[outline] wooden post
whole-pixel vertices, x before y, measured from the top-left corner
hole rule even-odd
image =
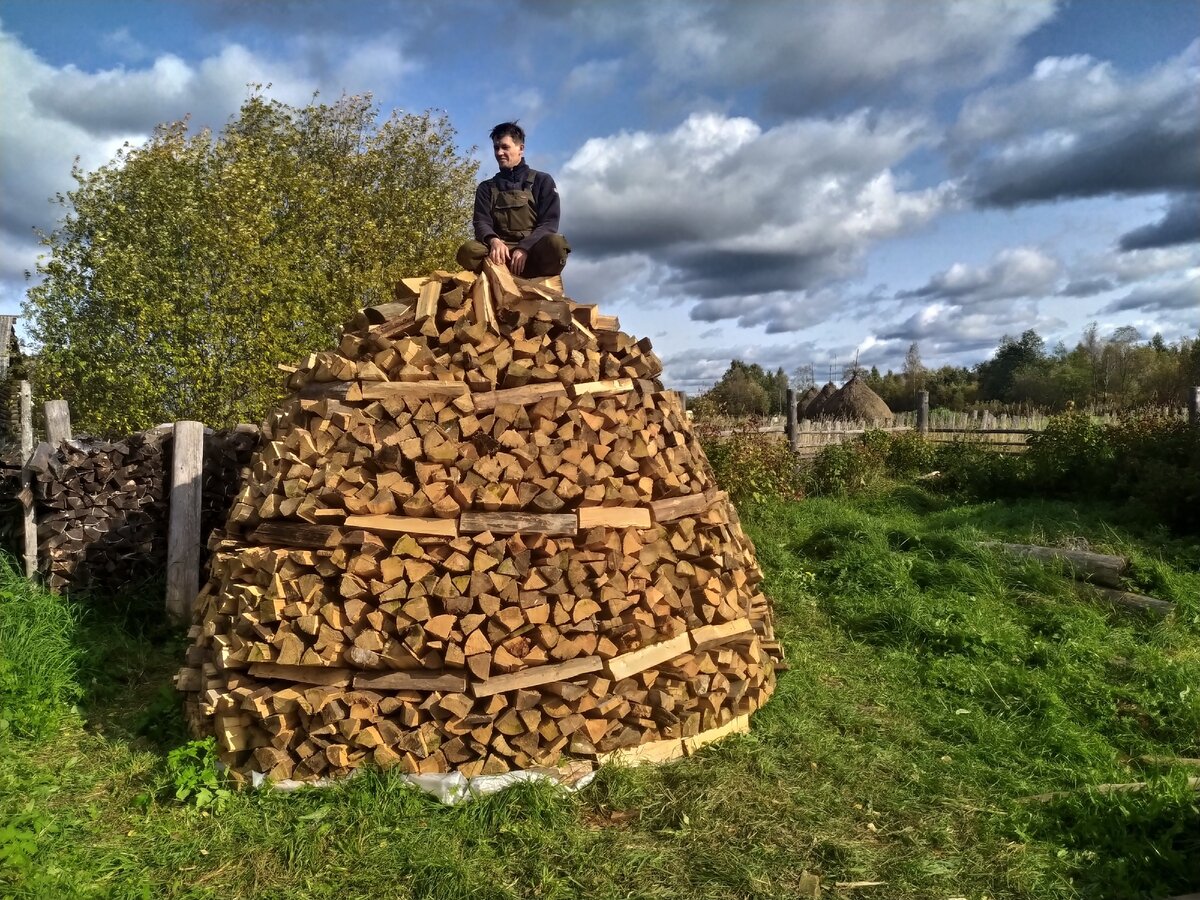
[[[72,431],[68,401],[59,399],[45,402],[44,407],[46,426],[47,440],[56,450],[63,441],[69,441],[72,437]]]
[[[917,392],[917,429],[920,434],[927,435],[929,430],[929,395],[927,390],[922,390]]]
[[[787,413],[787,438],[789,445],[794,452],[797,448],[798,441],[797,426],[797,410],[796,393],[794,389],[788,388],[786,393]]]
[[[688,405],[688,397],[686,392],[679,391],[677,394],[680,404],[682,410],[686,412]]]
[[[1200,386],[1194,386],[1191,390],[1189,400],[1189,422],[1193,425],[1200,425]]]
[[[33,499],[33,476],[28,467],[34,444],[32,417],[32,399],[31,386],[28,381],[22,380],[19,387],[19,407],[22,471],[21,476],[21,494],[23,510],[24,539],[23,548],[24,570],[27,578],[33,578],[37,571],[37,541],[36,522]]]
[[[196,421],[178,421],[174,425],[169,516],[166,606],[168,617],[177,624],[190,624],[194,602],[199,590],[200,532],[204,424]]]

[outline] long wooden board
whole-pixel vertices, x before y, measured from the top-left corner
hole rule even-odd
[[[463,512],[459,519],[459,531],[464,534],[473,534],[487,532],[500,534],[538,533],[552,535],[575,535],[578,530],[578,519],[574,513],[562,514],[546,514],[495,512]]]
[[[531,667],[512,674],[493,677],[472,684],[472,692],[477,697],[486,697],[500,692],[527,688],[541,684],[566,680],[601,670],[604,662],[598,657],[591,656],[578,658],[557,664]]]
[[[346,517],[344,529],[357,529],[386,534],[407,534],[454,537],[458,536],[457,520],[453,519],[425,518],[385,515],[354,515]]]
[[[281,679],[306,684],[329,686],[348,686],[355,672],[349,668],[296,665],[288,665],[266,662],[258,662],[250,665],[249,672],[253,677]]]
[[[606,674],[614,680],[620,680],[670,660],[692,649],[691,635],[685,632],[671,639],[611,658],[605,664]]]
[[[319,549],[336,547],[341,541],[343,534],[341,529],[332,525],[311,524],[306,522],[290,520],[274,520],[260,523],[247,537],[252,542],[298,548]]]
[[[651,526],[651,514],[649,508],[635,507],[582,507],[578,510],[579,528],[584,529],[595,527],[626,527],[647,528]]]
[[[392,672],[381,674],[362,674],[354,677],[353,684],[356,689],[371,689],[433,691],[440,691],[460,693],[466,689],[467,681],[465,677],[460,675],[413,672]]]
[[[404,396],[423,399],[445,397],[457,397],[469,392],[469,387],[465,382],[425,381],[415,381],[411,382],[368,382],[361,387],[363,400],[382,400],[398,396]]]

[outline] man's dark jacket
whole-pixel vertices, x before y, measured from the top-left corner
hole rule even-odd
[[[501,168],[495,176],[480,183],[477,188],[474,206],[473,223],[476,240],[488,247],[491,237],[499,237],[503,240],[510,241],[506,236],[497,234],[493,221],[492,210],[493,191],[520,190],[532,172],[533,180],[530,189],[533,195],[537,221],[535,228],[528,236],[516,242],[514,249],[522,249],[527,253],[546,235],[559,232],[560,202],[555,182],[548,173],[532,170],[523,159],[518,165],[510,169]]]

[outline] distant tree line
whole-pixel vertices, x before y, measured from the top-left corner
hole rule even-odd
[[[1030,408],[1058,411],[1071,407],[1113,410],[1144,406],[1185,405],[1190,387],[1200,385],[1200,335],[1167,343],[1159,333],[1147,340],[1132,326],[1122,326],[1106,337],[1093,322],[1072,349],[1061,341],[1051,349],[1033,328],[1015,338],[1005,335],[993,357],[970,368],[958,366],[924,367],[918,343],[911,344],[900,372],[846,366],[844,380],[858,373],[894,412],[913,410],[918,390],[928,390],[931,407],[961,411],[982,408],[996,410]],[[789,381],[782,368],[771,374],[757,365],[735,360],[714,387],[696,399],[703,409],[719,410],[731,415],[772,415],[784,412],[786,387],[804,390],[813,383],[812,366],[800,366]]]

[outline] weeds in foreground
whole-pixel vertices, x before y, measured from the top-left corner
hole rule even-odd
[[[43,739],[56,730],[71,707],[81,696],[77,675],[80,654],[75,645],[80,612],[70,602],[41,590],[18,572],[11,557],[0,554],[0,716],[0,741],[13,738]]]

